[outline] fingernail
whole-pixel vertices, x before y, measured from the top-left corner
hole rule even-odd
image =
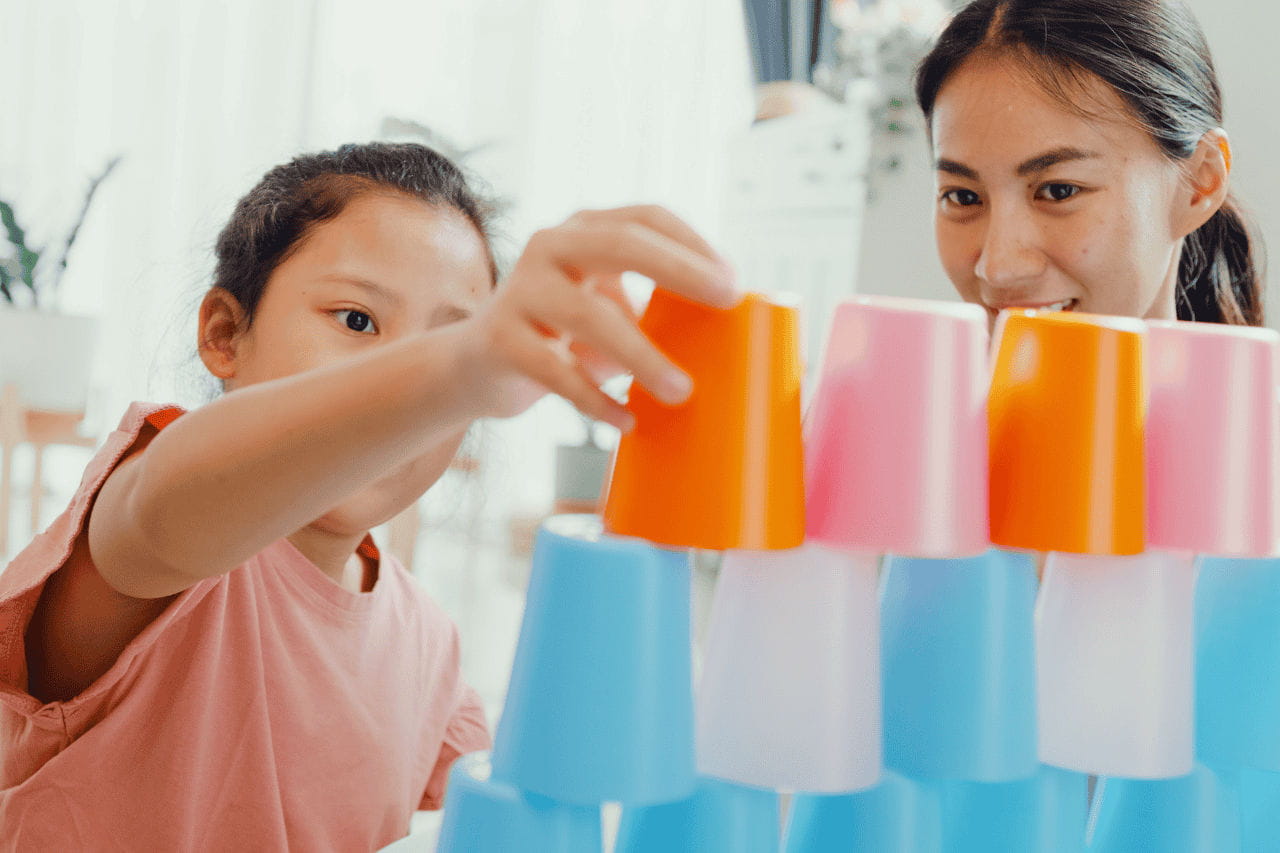
[[[616,425],[623,434],[629,433],[636,427],[636,420],[634,415],[628,411],[620,418],[620,422]]]
[[[660,393],[664,401],[670,404],[681,403],[688,399],[693,389],[693,383],[691,378],[683,372],[678,370],[670,370],[662,377]]]
[[[722,261],[720,265],[720,273],[718,277],[724,305],[726,307],[734,307],[741,301],[741,294],[738,288],[736,272],[727,261]]]

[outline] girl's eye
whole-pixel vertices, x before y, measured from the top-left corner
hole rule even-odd
[[[364,312],[352,309],[341,309],[331,312],[335,315],[339,321],[352,331],[361,332],[374,330],[373,324],[371,316]],[[346,315],[345,318],[340,315]]]
[[[1080,187],[1071,184],[1061,183],[1049,183],[1040,187],[1037,193],[1037,198],[1052,201],[1064,201],[1074,196],[1080,192]]]
[[[977,193],[971,190],[965,189],[954,189],[943,192],[941,196],[942,201],[958,206],[963,207],[973,206],[980,203],[980,199]]]

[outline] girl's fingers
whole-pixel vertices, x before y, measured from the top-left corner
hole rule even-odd
[[[571,341],[570,350],[577,358],[585,373],[596,385],[600,385],[620,375],[627,373],[627,369],[616,361],[585,344]],[[583,287],[612,300],[627,317],[636,322],[640,316],[635,306],[627,296],[620,275],[594,276],[583,282]]]
[[[589,223],[594,220],[624,224],[628,222],[635,222],[643,225],[727,268],[729,263],[693,228],[669,210],[659,205],[636,205],[619,208],[593,211],[582,211],[570,218],[569,222]]]
[[[628,373],[627,369],[614,360],[579,342],[575,342],[569,347],[570,351],[577,359],[579,364],[587,376],[597,385],[601,385],[617,377]]]
[[[563,397],[589,417],[608,423],[627,433],[634,425],[634,416],[622,406],[589,381],[574,362],[562,349],[532,328],[527,327],[512,333],[516,339],[509,342],[522,372],[549,391]]]
[[[575,284],[562,274],[558,277],[548,272],[546,282],[536,301],[524,307],[534,326],[548,326],[570,336],[574,343],[584,344],[632,373],[638,381],[662,401],[671,404],[683,402],[692,390],[691,380],[647,339],[631,317],[610,298]]]
[[[588,224],[566,225],[536,233],[530,241],[525,253],[517,264],[516,275],[522,266],[533,265],[535,274],[545,272],[544,265],[553,265],[566,274],[579,279],[598,274],[620,274],[627,271],[638,272],[654,280],[657,285],[672,292],[715,307],[730,308],[740,300],[730,270],[691,248],[637,222],[594,219]]]
[[[583,282],[585,287],[612,300],[627,316],[638,320],[639,316],[636,307],[627,296],[620,275],[612,274],[613,275],[594,276]]]

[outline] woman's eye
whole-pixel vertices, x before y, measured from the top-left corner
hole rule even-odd
[[[373,330],[373,324],[371,316],[364,312],[352,309],[340,309],[332,312],[339,321],[352,331],[361,332]],[[345,318],[341,315],[346,315]]]
[[[943,192],[941,197],[943,201],[957,206],[966,207],[976,205],[980,203],[980,199],[977,193],[971,190],[965,189],[954,189]]]
[[[1080,192],[1080,187],[1071,184],[1061,183],[1049,183],[1041,186],[1037,193],[1037,197],[1047,200],[1054,201],[1064,201],[1074,196]]]

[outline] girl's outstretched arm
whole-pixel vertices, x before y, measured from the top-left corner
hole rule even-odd
[[[462,430],[477,417],[514,415],[548,390],[563,395],[587,414],[627,428],[630,414],[600,391],[583,365],[602,362],[631,373],[658,397],[676,403],[689,395],[688,379],[646,340],[614,288],[621,272],[636,271],[689,298],[727,307],[737,301],[728,267],[687,225],[658,207],[578,213],[563,225],[535,234],[503,287],[475,317],[434,331],[417,333],[327,367],[240,388],[180,418],[155,437],[147,450],[123,461],[106,481],[90,514],[88,542],[93,562],[109,587],[126,597],[152,599],[174,594],[207,577],[229,571],[276,540],[303,527],[408,458]],[[602,288],[582,285],[587,280],[607,282]]]
[[[153,438],[145,452],[124,459],[103,485],[89,517],[89,548],[98,571],[114,589],[131,597],[155,598],[181,591],[203,578],[229,571],[279,538],[301,528],[427,445],[460,431],[481,412],[456,378],[462,328],[458,325],[405,338],[335,364],[240,388],[182,416]]]

